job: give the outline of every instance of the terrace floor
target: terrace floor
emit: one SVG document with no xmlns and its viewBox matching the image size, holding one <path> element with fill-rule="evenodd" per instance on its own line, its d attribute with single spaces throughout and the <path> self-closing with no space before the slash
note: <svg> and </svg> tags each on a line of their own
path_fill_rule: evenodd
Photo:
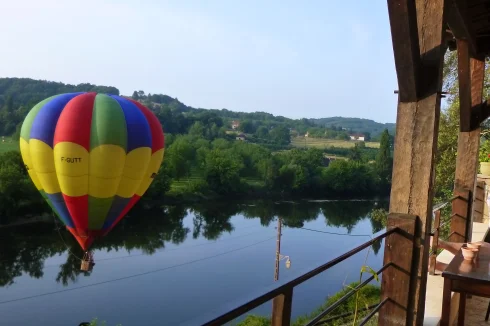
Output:
<svg viewBox="0 0 490 326">
<path fill-rule="evenodd" d="M 487 323 L 484 319 L 490 299 L 479 297 L 473 296 L 472 298 L 468 298 L 466 302 L 465 326 L 486 326 L 490 325 L 490 319 Z M 456 321 L 452 324 L 456 326 Z"/>
</svg>

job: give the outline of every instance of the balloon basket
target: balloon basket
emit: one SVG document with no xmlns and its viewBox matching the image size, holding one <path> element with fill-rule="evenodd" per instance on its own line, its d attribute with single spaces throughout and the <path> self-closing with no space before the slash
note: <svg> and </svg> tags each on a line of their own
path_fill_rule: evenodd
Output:
<svg viewBox="0 0 490 326">
<path fill-rule="evenodd" d="M 81 265 L 80 269 L 83 271 L 92 271 L 93 267 L 95 264 L 94 262 L 92 253 L 88 252 L 86 252 L 83 257 L 81 261 Z"/>
</svg>

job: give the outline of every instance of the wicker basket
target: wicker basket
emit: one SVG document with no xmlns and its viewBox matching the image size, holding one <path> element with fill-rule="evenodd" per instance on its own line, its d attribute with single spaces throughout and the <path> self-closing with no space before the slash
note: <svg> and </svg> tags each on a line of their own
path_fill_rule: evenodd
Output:
<svg viewBox="0 0 490 326">
<path fill-rule="evenodd" d="M 84 260 L 82 260 L 81 264 L 81 268 L 79 268 L 83 271 L 89 271 L 90 269 L 90 261 Z"/>
</svg>

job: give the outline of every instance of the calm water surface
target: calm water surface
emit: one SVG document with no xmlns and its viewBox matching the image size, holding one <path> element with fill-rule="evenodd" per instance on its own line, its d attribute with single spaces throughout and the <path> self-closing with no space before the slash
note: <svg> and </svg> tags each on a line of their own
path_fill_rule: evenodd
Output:
<svg viewBox="0 0 490 326">
<path fill-rule="evenodd" d="M 24 325 L 77 326 L 80 322 L 89 321 L 96 317 L 111 326 L 120 323 L 124 326 L 137 325 L 187 325 L 195 318 L 228 304 L 273 284 L 274 276 L 277 216 L 281 216 L 283 223 L 281 254 L 290 256 L 292 266 L 287 270 L 283 260 L 280 267 L 280 280 L 291 279 L 339 255 L 368 240 L 370 235 L 383 227 L 370 219 L 368 212 L 386 203 L 371 201 L 304 201 L 291 202 L 254 201 L 210 203 L 191 206 L 136 207 L 109 235 L 94 244 L 96 266 L 91 273 L 81 272 L 78 258 L 82 253 L 70 234 L 53 223 L 45 223 L 0 229 L 0 325 Z M 376 270 L 382 266 L 382 242 L 353 257 L 296 288 L 294 292 L 293 317 L 311 312 L 329 296 L 342 289 L 343 285 L 358 280 L 360 269 L 367 255 L 367 264 Z M 270 315 L 271 302 L 256 309 L 253 313 Z"/>
</svg>

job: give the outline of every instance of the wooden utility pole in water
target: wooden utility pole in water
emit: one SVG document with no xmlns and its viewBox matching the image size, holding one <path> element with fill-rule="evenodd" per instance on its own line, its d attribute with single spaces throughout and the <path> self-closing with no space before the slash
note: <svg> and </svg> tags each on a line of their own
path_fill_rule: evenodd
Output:
<svg viewBox="0 0 490 326">
<path fill-rule="evenodd" d="M 277 281 L 279 278 L 279 273 L 280 253 L 281 231 L 282 221 L 280 217 L 278 217 L 277 233 L 276 244 L 276 251 L 275 266 L 274 281 Z M 282 323 L 281 317 L 279 311 L 281 310 L 280 307 L 282 304 L 281 300 L 276 296 L 272 301 L 272 325 L 278 325 Z"/>
<path fill-rule="evenodd" d="M 277 233 L 276 244 L 276 249 L 275 268 L 274 281 L 277 281 L 279 278 L 279 269 L 280 255 L 280 251 L 281 233 L 282 221 L 280 217 L 278 217 Z"/>
</svg>

